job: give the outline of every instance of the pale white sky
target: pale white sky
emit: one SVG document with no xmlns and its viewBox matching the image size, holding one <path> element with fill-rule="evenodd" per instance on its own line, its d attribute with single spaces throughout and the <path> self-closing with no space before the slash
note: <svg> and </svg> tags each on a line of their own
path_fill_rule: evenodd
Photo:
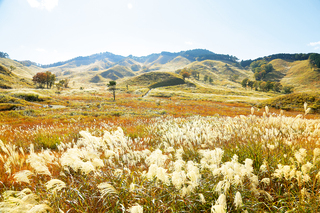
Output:
<svg viewBox="0 0 320 213">
<path fill-rule="evenodd" d="M 118 0 L 0 0 L 0 51 L 7 52 L 12 59 L 23 60 L 30 60 L 38 63 L 45 64 L 67 60 L 79 56 L 85 56 L 106 51 L 125 56 L 130 55 L 141 56 L 164 51 L 177 52 L 197 48 L 203 48 L 217 53 L 234 55 L 241 59 L 252 59 L 262 56 L 278 53 L 297 53 L 320 52 L 320 0 L 270 0 L 266 1 L 248 0 Z"/>
</svg>

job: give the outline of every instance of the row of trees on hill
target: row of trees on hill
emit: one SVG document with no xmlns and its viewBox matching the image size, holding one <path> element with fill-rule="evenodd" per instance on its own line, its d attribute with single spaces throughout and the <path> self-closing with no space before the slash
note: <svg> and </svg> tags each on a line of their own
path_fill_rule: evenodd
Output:
<svg viewBox="0 0 320 213">
<path fill-rule="evenodd" d="M 293 86 L 283 86 L 280 82 L 264 81 L 252 81 L 247 78 L 245 78 L 241 83 L 242 87 L 247 88 L 255 89 L 256 91 L 260 91 L 267 92 L 271 90 L 275 92 L 281 93 L 288 94 L 292 93 L 294 88 Z"/>
<path fill-rule="evenodd" d="M 239 59 L 235 56 L 230 55 L 218 54 L 212 52 L 208 50 L 202 49 L 195 49 L 193 50 L 189 50 L 182 53 L 181 55 L 191 61 L 195 61 L 212 60 L 221 60 L 226 61 L 237 62 Z"/>
<path fill-rule="evenodd" d="M 314 53 L 309 56 L 309 60 L 310 64 L 313 64 L 311 65 L 318 67 L 316 68 L 320 68 L 320 54 Z"/>
<path fill-rule="evenodd" d="M 185 78 L 189 78 L 191 75 L 194 79 L 199 80 L 200 80 L 200 72 L 193 69 L 190 69 L 184 68 L 180 70 L 175 71 L 182 76 L 185 81 Z M 212 77 L 211 77 L 207 75 L 205 75 L 203 80 L 206 82 L 207 81 L 209 81 L 211 84 L 213 81 Z"/>
<path fill-rule="evenodd" d="M 189 78 L 191 76 L 195 79 L 199 81 L 200 79 L 200 72 L 194 69 L 183 68 L 176 71 L 176 73 L 181 75 L 184 79 L 187 78 Z M 203 81 L 206 82 L 212 83 L 213 81 L 213 80 L 212 76 L 206 75 L 203 76 Z M 230 75 L 229 80 L 236 82 L 238 80 L 239 76 L 240 75 L 235 74 L 231 74 L 233 75 Z"/>
<path fill-rule="evenodd" d="M 8 54 L 4 52 L 0 52 L 0 58 L 9 58 L 9 55 Z"/>
<path fill-rule="evenodd" d="M 59 82 L 55 84 L 56 78 L 56 75 L 48 71 L 44 72 L 40 72 L 33 76 L 32 81 L 36 84 L 38 88 L 43 88 L 46 86 L 48 89 L 53 87 L 55 85 L 56 87 L 59 91 L 63 88 L 68 88 L 70 80 L 68 79 L 63 79 L 59 81 Z"/>
<path fill-rule="evenodd" d="M 250 60 L 242 60 L 240 63 L 241 66 L 244 67 L 250 66 L 251 63 L 256 61 L 263 60 L 267 61 L 267 62 L 271 61 L 275 59 L 280 59 L 293 61 L 300 60 L 305 60 L 309 59 L 309 57 L 312 53 L 305 54 L 303 53 L 289 54 L 283 53 L 279 53 L 281 54 L 275 54 L 263 57 L 258 58 L 253 60 L 249 59 Z"/>
<path fill-rule="evenodd" d="M 257 81 L 262 80 L 264 79 L 267 74 L 275 70 L 274 69 L 272 65 L 273 64 L 269 64 L 264 60 L 259 60 L 251 63 L 250 66 L 253 72 L 254 72 L 254 76 Z"/>
</svg>

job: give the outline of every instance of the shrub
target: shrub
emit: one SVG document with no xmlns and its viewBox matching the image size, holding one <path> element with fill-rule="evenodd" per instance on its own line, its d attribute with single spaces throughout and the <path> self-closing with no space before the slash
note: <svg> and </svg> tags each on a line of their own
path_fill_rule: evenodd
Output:
<svg viewBox="0 0 320 213">
<path fill-rule="evenodd" d="M 289 94 L 293 92 L 294 87 L 292 86 L 284 86 L 283 89 L 283 93 L 285 94 Z"/>
<path fill-rule="evenodd" d="M 12 89 L 12 87 L 6 84 L 0 83 L 0 88 L 3 89 Z"/>
<path fill-rule="evenodd" d="M 35 112 L 35 110 L 31 109 L 26 109 L 28 110 L 24 110 L 23 113 L 24 116 L 33 116 Z"/>
<path fill-rule="evenodd" d="M 37 133 L 39 134 L 35 135 L 34 140 L 35 149 L 37 149 L 39 150 L 43 148 L 44 149 L 51 149 L 55 150 L 60 143 L 60 139 L 58 135 L 50 135 L 43 133 Z"/>
<path fill-rule="evenodd" d="M 18 98 L 20 98 L 30 102 L 39 101 L 39 102 L 44 101 L 44 99 L 40 97 L 39 98 L 39 94 L 27 93 L 21 93 L 13 95 Z"/>
<path fill-rule="evenodd" d="M 21 107 L 23 106 L 19 104 L 9 103 L 0 103 L 0 111 L 8 111 L 17 109 Z"/>
<path fill-rule="evenodd" d="M 262 106 L 269 105 L 267 106 L 273 107 L 279 109 L 290 110 L 294 109 L 296 110 L 303 111 L 304 107 L 304 103 L 307 103 L 310 108 L 315 112 L 319 112 L 320 110 L 320 98 L 319 93 L 293 93 L 295 94 L 281 95 L 281 96 L 264 101 L 261 105 Z"/>
<path fill-rule="evenodd" d="M 119 117 L 124 114 L 122 113 L 124 112 L 118 111 L 113 111 L 115 112 L 111 112 L 112 117 L 113 116 Z"/>
</svg>

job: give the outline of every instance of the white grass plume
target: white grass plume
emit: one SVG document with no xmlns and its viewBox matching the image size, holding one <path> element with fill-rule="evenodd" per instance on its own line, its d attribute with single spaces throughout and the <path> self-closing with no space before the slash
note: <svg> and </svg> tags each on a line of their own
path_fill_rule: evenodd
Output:
<svg viewBox="0 0 320 213">
<path fill-rule="evenodd" d="M 101 194 L 101 197 L 103 197 L 107 195 L 116 194 L 118 194 L 118 191 L 110 184 L 106 182 L 102 183 L 101 183 L 97 186 Z"/>
<path fill-rule="evenodd" d="M 33 175 L 34 175 L 31 171 L 27 170 L 25 170 L 15 173 L 13 177 L 14 177 L 15 181 L 21 183 L 19 182 L 24 182 L 30 184 L 30 183 L 29 177 Z"/>
<path fill-rule="evenodd" d="M 47 190 L 52 191 L 54 193 L 55 193 L 63 189 L 64 188 L 66 188 L 66 184 L 62 181 L 58 179 L 52 179 L 46 183 L 46 186 Z"/>
<path fill-rule="evenodd" d="M 131 207 L 130 207 L 128 211 L 131 213 L 143 213 L 143 207 L 138 204 L 135 205 Z"/>
</svg>

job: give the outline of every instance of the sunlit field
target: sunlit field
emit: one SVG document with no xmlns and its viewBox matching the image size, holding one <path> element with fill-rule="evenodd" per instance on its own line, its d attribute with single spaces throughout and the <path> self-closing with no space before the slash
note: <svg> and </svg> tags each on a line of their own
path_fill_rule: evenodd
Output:
<svg viewBox="0 0 320 213">
<path fill-rule="evenodd" d="M 308 114 L 309 110 L 307 104 L 302 112 L 284 111 L 266 108 L 259 109 L 243 103 L 224 103 L 196 99 L 186 100 L 180 97 L 161 98 L 145 97 L 141 94 L 118 92 L 116 101 L 112 101 L 112 95 L 107 91 L 80 91 L 74 93 L 70 90 L 61 94 L 53 94 L 51 100 L 18 110 L 0 112 L 0 212 L 130 212 L 135 213 L 148 212 L 320 212 L 319 182 L 320 178 L 320 122 L 318 114 Z M 49 104 L 62 106 L 65 108 L 43 107 Z"/>
</svg>

